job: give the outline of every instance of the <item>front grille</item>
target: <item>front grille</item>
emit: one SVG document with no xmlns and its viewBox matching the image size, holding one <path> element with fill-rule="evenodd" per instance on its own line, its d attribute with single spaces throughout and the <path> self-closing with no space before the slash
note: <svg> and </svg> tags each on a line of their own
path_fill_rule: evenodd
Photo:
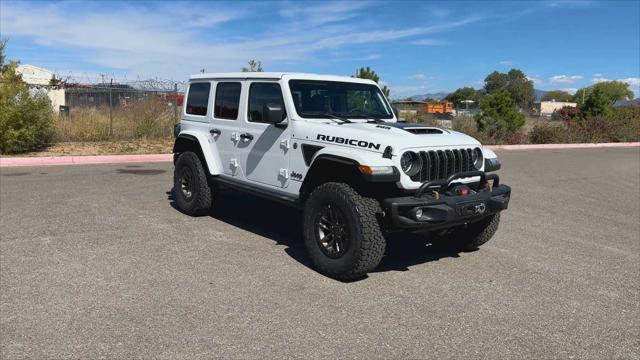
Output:
<svg viewBox="0 0 640 360">
<path fill-rule="evenodd" d="M 423 182 L 448 178 L 452 174 L 460 172 L 476 170 L 473 164 L 472 157 L 472 148 L 466 148 L 468 149 L 436 150 L 419 152 L 422 162 L 422 170 L 410 178 L 414 181 Z"/>
</svg>

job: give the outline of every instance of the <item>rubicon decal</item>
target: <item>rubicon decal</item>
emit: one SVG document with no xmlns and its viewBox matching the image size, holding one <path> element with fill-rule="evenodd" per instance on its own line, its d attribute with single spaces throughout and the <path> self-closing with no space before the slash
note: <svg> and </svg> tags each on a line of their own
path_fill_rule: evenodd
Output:
<svg viewBox="0 0 640 360">
<path fill-rule="evenodd" d="M 351 139 L 326 135 L 318 134 L 316 139 L 327 142 L 333 142 L 339 144 L 343 144 L 362 147 L 365 148 L 379 150 L 381 145 L 379 144 L 368 142 L 363 140 Z"/>
</svg>

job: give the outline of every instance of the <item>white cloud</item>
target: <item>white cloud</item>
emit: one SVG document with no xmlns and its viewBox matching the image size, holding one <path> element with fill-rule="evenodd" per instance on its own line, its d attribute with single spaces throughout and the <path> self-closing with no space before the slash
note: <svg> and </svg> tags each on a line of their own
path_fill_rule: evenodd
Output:
<svg viewBox="0 0 640 360">
<path fill-rule="evenodd" d="M 577 91 L 579 89 L 575 88 L 565 88 L 561 89 L 561 90 L 566 92 L 572 95 L 574 95 Z"/>
<path fill-rule="evenodd" d="M 611 80 L 606 78 L 601 74 L 594 74 L 594 76 L 591 80 L 591 82 L 595 84 L 596 83 L 607 81 L 609 81 Z"/>
<path fill-rule="evenodd" d="M 436 46 L 445 45 L 446 43 L 447 42 L 441 40 L 435 39 L 430 39 L 426 38 L 428 39 L 422 39 L 414 40 L 410 42 L 412 45 L 431 46 Z"/>
<path fill-rule="evenodd" d="M 551 0 L 549 1 L 545 1 L 544 4 L 546 7 L 559 8 L 568 8 L 585 7 L 589 7 L 595 2 L 591 0 Z"/>
<path fill-rule="evenodd" d="M 557 76 L 553 76 L 548 80 L 552 83 L 566 83 L 568 84 L 573 83 L 579 80 L 583 79 L 583 76 L 577 75 L 570 76 L 564 75 L 555 75 Z"/>
<path fill-rule="evenodd" d="M 510 60 L 503 60 L 498 62 L 500 63 L 498 64 L 503 65 L 512 65 L 513 62 Z"/>
<path fill-rule="evenodd" d="M 425 80 L 426 78 L 427 77 L 423 74 L 415 74 L 411 76 L 410 75 L 409 79 L 416 80 Z"/>
<path fill-rule="evenodd" d="M 617 80 L 620 81 L 628 84 L 628 85 L 637 87 L 640 86 L 640 78 L 636 77 L 632 77 L 628 78 L 622 79 Z"/>
<path fill-rule="evenodd" d="M 425 93 L 429 88 L 425 85 L 389 85 L 389 87 L 393 96 L 404 95 L 415 95 L 419 93 Z"/>
</svg>

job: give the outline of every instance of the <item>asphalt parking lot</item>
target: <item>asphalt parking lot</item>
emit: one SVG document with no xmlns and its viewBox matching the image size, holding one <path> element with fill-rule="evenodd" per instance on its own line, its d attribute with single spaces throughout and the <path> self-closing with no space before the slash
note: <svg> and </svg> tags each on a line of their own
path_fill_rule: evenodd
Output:
<svg viewBox="0 0 640 360">
<path fill-rule="evenodd" d="M 344 283 L 322 276 L 310 268 L 301 239 L 300 214 L 281 205 L 235 193 L 218 194 L 211 216 L 192 218 L 175 211 L 170 195 L 172 163 L 0 168 L 0 342 L 2 359 L 25 358 L 273 358 L 280 357 L 347 358 L 640 358 L 640 149 L 636 148 L 613 149 L 500 151 L 502 181 L 514 188 L 510 209 L 504 213 L 498 234 L 477 252 L 458 253 L 445 244 L 431 244 L 425 235 L 393 236 L 386 256 L 377 272 L 358 282 Z"/>
</svg>

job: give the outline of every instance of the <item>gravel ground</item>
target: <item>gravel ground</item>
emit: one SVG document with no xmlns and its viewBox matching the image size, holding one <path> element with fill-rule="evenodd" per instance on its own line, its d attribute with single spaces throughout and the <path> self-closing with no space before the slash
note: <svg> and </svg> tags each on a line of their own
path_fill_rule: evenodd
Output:
<svg viewBox="0 0 640 360">
<path fill-rule="evenodd" d="M 614 149 L 527 151 L 498 151 L 503 165 L 500 178 L 514 189 L 511 204 L 495 237 L 478 251 L 460 254 L 445 244 L 430 244 L 426 235 L 393 236 L 381 267 L 364 280 L 345 284 L 323 276 L 311 269 L 301 240 L 300 213 L 277 204 L 236 193 L 218 194 L 211 216 L 191 218 L 175 211 L 170 195 L 172 171 L 171 163 L 0 168 L 0 358 L 258 358 L 485 358 L 489 359 L 558 358 L 640 359 L 640 149 Z"/>
</svg>

